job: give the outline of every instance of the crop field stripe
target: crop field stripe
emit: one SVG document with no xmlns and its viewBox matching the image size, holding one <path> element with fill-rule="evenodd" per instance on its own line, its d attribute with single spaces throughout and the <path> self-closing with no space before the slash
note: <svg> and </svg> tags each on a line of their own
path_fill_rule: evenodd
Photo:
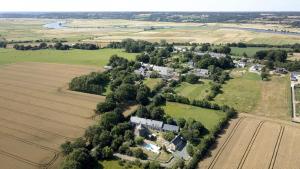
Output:
<svg viewBox="0 0 300 169">
<path fill-rule="evenodd" d="M 75 98 L 74 98 L 70 96 L 65 96 L 54 90 L 55 91 L 43 90 L 39 89 L 36 87 L 37 88 L 32 88 L 24 85 L 23 83 L 23 85 L 19 85 L 14 83 L 6 83 L 2 81 L 1 83 L 0 81 L 0 86 L 3 85 L 1 86 L 5 85 L 4 86 L 10 85 L 8 86 L 16 87 L 28 90 L 34 92 L 48 93 L 50 95 L 62 98 L 65 98 L 65 100 L 70 99 L 72 99 L 78 101 L 83 101 L 87 103 L 94 104 L 95 102 L 90 101 L 82 100 Z M 82 106 L 82 107 L 90 109 L 90 107 L 88 106 Z"/>
<path fill-rule="evenodd" d="M 53 149 L 37 144 L 24 139 L 13 136 L 6 133 L 0 132 L 2 134 L 7 136 L 24 143 L 27 144 L 29 144 L 38 147 L 40 149 L 42 149 L 53 153 L 53 157 L 48 163 L 44 164 L 37 163 L 32 161 L 19 156 L 5 151 L 0 149 L 0 153 L 7 156 L 23 162 L 33 165 L 41 167 L 45 167 L 50 165 L 52 163 L 58 158 L 59 152 Z"/>
<path fill-rule="evenodd" d="M 77 74 L 71 75 L 62 75 L 62 72 L 57 72 L 56 74 L 53 72 L 37 72 L 37 70 L 31 69 L 33 70 L 29 70 L 26 68 L 25 70 L 21 69 L 22 73 L 26 74 L 30 74 L 34 73 L 35 75 L 42 76 L 46 76 L 51 78 L 64 79 L 68 79 L 72 77 L 75 77 L 76 75 Z M 16 68 L 9 67 L 5 67 L 1 69 L 4 71 L 2 72 L 20 72 L 20 69 Z"/>
<path fill-rule="evenodd" d="M 1 131 L 0 132 L 1 135 L 5 135 L 19 141 L 23 142 L 23 143 L 32 145 L 41 149 L 42 149 L 53 152 L 54 153 L 58 153 L 60 152 L 56 150 L 48 147 L 44 146 L 38 144 L 27 140 L 19 137 L 17 137 L 13 135 L 6 133 L 5 133 Z"/>
<path fill-rule="evenodd" d="M 214 167 L 218 159 L 231 139 L 234 134 L 243 120 L 245 119 L 245 117 L 241 117 L 235 125 L 233 129 L 230 131 L 229 135 L 226 139 L 225 141 L 220 148 L 210 164 L 208 168 L 209 169 L 215 168 Z"/>
<path fill-rule="evenodd" d="M 269 165 L 269 169 L 273 169 L 275 164 L 278 153 L 280 146 L 282 138 L 284 133 L 285 127 L 283 126 L 281 126 L 280 130 L 280 134 L 279 132 L 275 147 L 274 148 L 273 155 L 272 153 L 272 158 Z"/>
<path fill-rule="evenodd" d="M 73 107 L 77 107 L 82 109 L 86 109 L 87 111 L 91 111 L 95 110 L 84 106 L 72 104 L 67 102 L 59 101 L 55 100 L 42 97 L 32 95 L 17 91 L 8 89 L 6 88 L 1 87 L 1 84 L 0 86 L 0 92 L 3 88 L 4 91 L 9 91 L 11 93 L 16 93 L 16 94 L 25 96 L 38 99 L 43 100 L 49 101 L 50 102 L 54 102 L 60 104 L 68 105 Z"/>
<path fill-rule="evenodd" d="M 36 135 L 30 133 L 25 131 L 9 127 L 8 127 L 4 125 L 0 124 L 1 128 L 5 128 L 11 130 L 19 132 L 24 133 L 27 135 L 32 136 L 30 137 L 35 137 L 42 140 L 49 141 L 49 140 L 43 137 Z M 55 144 L 54 142 L 55 145 L 60 146 L 60 144 Z M 59 150 L 53 149 L 54 150 L 58 151 Z"/>
<path fill-rule="evenodd" d="M 95 69 L 100 69 L 98 68 L 100 67 L 96 66 L 86 65 L 88 66 L 82 65 L 67 64 L 61 63 L 56 63 L 34 62 L 21 62 L 23 63 L 12 64 L 15 65 L 25 65 L 29 67 L 34 66 L 38 66 L 39 69 L 42 64 L 42 68 L 47 68 L 48 71 L 50 67 L 51 68 L 55 68 L 53 67 L 65 69 L 72 71 L 89 71 L 87 72 L 95 71 Z"/>
<path fill-rule="evenodd" d="M 37 118 L 43 120 L 50 121 L 54 123 L 71 127 L 85 130 L 86 128 L 81 127 L 79 126 L 66 123 L 65 123 L 55 120 L 43 117 L 42 117 L 35 115 L 22 111 L 18 111 L 14 110 L 1 106 L 0 107 L 1 109 L 5 109 L 11 112 L 12 113 L 21 114 L 23 115 L 32 117 Z"/>
<path fill-rule="evenodd" d="M 14 124 L 15 124 L 25 127 L 36 130 L 43 133 L 54 135 L 61 137 L 65 139 L 70 140 L 76 139 L 77 138 L 73 138 L 69 137 L 56 133 L 45 130 L 31 126 L 27 124 L 21 123 L 6 119 L 0 117 L 0 122 L 1 120 L 4 121 Z"/>
<path fill-rule="evenodd" d="M 48 164 L 39 164 L 31 161 L 24 158 L 10 153 L 0 150 L 0 154 L 1 154 L 14 159 L 28 164 L 39 167 L 46 167 L 50 165 L 50 161 Z M 55 155 L 51 161 L 55 161 L 58 157 L 58 155 Z"/>
<path fill-rule="evenodd" d="M 91 96 L 103 97 L 104 100 L 104 96 L 96 95 L 89 94 L 89 96 L 80 94 L 79 96 L 78 94 L 74 92 L 75 93 L 66 92 L 62 90 L 59 86 L 51 85 L 50 85 L 47 83 L 44 84 L 35 82 L 36 83 L 32 84 L 31 83 L 27 81 L 23 81 L 19 79 L 16 79 L 5 77 L 5 80 L 9 80 L 14 82 L 12 83 L 6 82 L 1 81 L 0 83 L 14 86 L 20 86 L 24 87 L 24 85 L 15 85 L 14 83 L 20 83 L 20 82 L 27 85 L 34 86 L 45 87 L 45 86 L 50 88 L 54 90 L 53 91 L 37 89 L 35 87 L 34 90 L 55 94 L 58 94 L 62 96 L 69 97 L 75 97 L 80 100 L 84 97 L 85 97 L 85 101 L 93 102 L 94 104 L 95 100 L 97 102 L 99 101 L 95 98 L 91 98 Z M 29 91 L 31 89 L 33 89 L 28 87 Z"/>
<path fill-rule="evenodd" d="M 38 75 L 34 74 L 24 73 L 17 71 L 2 71 L 1 70 L 0 75 L 6 74 L 5 75 L 9 74 L 7 75 L 16 76 L 22 78 L 34 78 L 40 80 L 52 81 L 57 82 L 61 84 L 62 83 L 66 83 L 66 79 L 53 77 L 49 77 L 45 74 L 46 75 Z"/>
<path fill-rule="evenodd" d="M 81 73 L 82 71 L 78 69 L 78 70 L 74 71 L 76 70 L 70 70 L 62 68 L 58 68 L 56 69 L 51 71 L 51 73 L 59 73 L 60 75 L 71 76 L 79 76 L 77 75 L 82 74 L 78 72 L 80 71 Z M 43 67 L 37 67 L 39 68 L 29 66 L 27 65 L 16 64 L 12 66 L 9 67 L 12 68 L 16 68 L 20 70 L 21 69 L 26 69 L 30 71 L 31 70 L 33 70 L 38 71 L 36 70 L 43 72 L 48 73 L 47 71 L 50 69 Z M 87 72 L 87 73 L 91 71 L 85 71 L 85 70 L 82 72 Z M 100 72 L 100 69 L 99 70 Z"/>
<path fill-rule="evenodd" d="M 247 159 L 247 157 L 253 145 L 260 130 L 262 126 L 265 122 L 266 121 L 261 121 L 258 125 L 248 145 L 246 150 L 243 155 L 241 161 L 239 162 L 238 169 L 242 169 L 246 159 Z"/>
<path fill-rule="evenodd" d="M 53 111 L 59 112 L 64 114 L 68 114 L 70 115 L 79 117 L 85 119 L 91 119 L 92 116 L 88 117 L 83 116 L 67 112 L 64 111 L 51 108 L 40 105 L 29 103 L 21 101 L 16 100 L 9 98 L 1 96 L 0 97 L 1 98 L 6 99 L 12 101 L 20 103 L 34 106 L 46 109 Z"/>
<path fill-rule="evenodd" d="M 19 78 L 14 77 L 6 75 L 0 75 L 0 77 L 4 79 L 13 80 L 17 82 L 29 83 L 30 84 L 28 81 L 23 80 Z M 48 81 L 48 84 L 47 82 L 45 83 L 41 83 L 35 82 L 35 84 L 37 84 L 42 85 L 48 87 L 56 88 L 60 87 L 56 85 L 50 85 Z"/>
</svg>

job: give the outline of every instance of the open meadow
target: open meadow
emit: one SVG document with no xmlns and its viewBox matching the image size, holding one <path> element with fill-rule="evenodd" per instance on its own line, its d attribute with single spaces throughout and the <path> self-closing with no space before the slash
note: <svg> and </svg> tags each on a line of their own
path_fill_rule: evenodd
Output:
<svg viewBox="0 0 300 169">
<path fill-rule="evenodd" d="M 175 90 L 175 91 L 178 95 L 186 97 L 192 100 L 201 100 L 205 99 L 205 97 L 209 94 L 210 90 L 210 85 L 208 80 L 204 80 L 200 82 L 202 83 L 195 84 L 191 84 L 186 82 L 182 82 Z"/>
<path fill-rule="evenodd" d="M 44 49 L 46 50 L 23 51 L 12 49 L 0 49 L 0 65 L 5 64 L 21 62 L 40 62 L 55 63 L 72 64 L 83 65 L 104 66 L 108 63 L 109 59 L 112 55 L 117 55 L 131 60 L 135 59 L 136 53 L 127 53 L 120 49 L 111 49 L 89 50 L 76 50 L 76 49 L 64 51 L 60 50 Z"/>
<path fill-rule="evenodd" d="M 196 120 L 201 122 L 206 128 L 210 130 L 211 129 L 216 126 L 221 118 L 225 117 L 225 114 L 223 113 L 225 112 L 208 109 L 182 104 L 179 103 L 167 102 L 166 106 L 164 108 L 166 114 L 176 119 L 181 118 L 185 118 L 186 120 L 190 118 L 192 118 Z"/>
<path fill-rule="evenodd" d="M 199 23 L 185 23 L 163 22 L 137 21 L 128 20 L 96 19 L 69 19 L 65 20 L 64 28 L 60 29 L 48 29 L 44 27 L 45 24 L 60 21 L 62 20 L 46 19 L 21 19 L 0 19 L 0 38 L 4 38 L 8 40 L 20 41 L 45 39 L 49 40 L 56 39 L 63 39 L 69 42 L 92 42 L 104 45 L 112 41 L 119 41 L 123 39 L 130 38 L 151 41 L 160 41 L 161 39 L 165 39 L 170 42 L 195 42 L 202 43 L 206 42 L 219 44 L 220 43 L 237 42 L 241 41 L 249 43 L 280 44 L 289 44 L 299 42 L 300 36 L 296 35 L 288 35 L 275 33 L 258 32 L 250 29 L 269 29 L 284 30 L 294 32 L 299 30 L 291 28 L 286 25 L 270 24 L 239 24 L 229 23 L 225 24 L 221 23 L 211 23 L 207 24 Z M 154 29 L 149 30 L 150 26 Z"/>
<path fill-rule="evenodd" d="M 266 50 L 291 50 L 288 48 L 272 48 L 256 47 L 251 47 L 243 48 L 235 47 L 231 47 L 231 54 L 235 56 L 243 56 L 244 53 L 246 53 L 248 57 L 253 57 L 256 53 L 257 51 Z"/>
<path fill-rule="evenodd" d="M 21 168 L 25 169 L 42 168 L 57 168 L 58 162 L 61 156 L 59 146 L 67 140 L 72 140 L 82 136 L 86 128 L 94 123 L 94 110 L 97 103 L 103 101 L 105 97 L 73 92 L 66 90 L 67 85 L 71 78 L 94 71 L 100 71 L 95 67 L 78 66 L 72 65 L 27 62 L 7 65 L 2 65 L 0 69 L 0 133 L 1 137 L 0 142 L 0 158 L 1 168 Z"/>
<path fill-rule="evenodd" d="M 290 89 L 290 82 L 288 76 L 271 76 L 269 81 L 262 81 L 258 74 L 246 72 L 245 70 L 240 69 L 236 69 L 231 72 L 232 79 L 227 82 L 222 88 L 222 93 L 215 98 L 215 102 L 219 104 L 226 104 L 235 108 L 238 112 L 258 115 L 265 116 L 272 118 L 276 118 L 284 120 L 290 120 L 291 116 L 291 112 Z"/>
<path fill-rule="evenodd" d="M 265 118 L 261 118 L 244 116 L 240 116 L 240 117 L 230 122 L 230 126 L 225 130 L 225 134 L 221 135 L 217 142 L 216 148 L 204 160 L 199 163 L 199 168 L 206 169 L 229 169 L 236 168 L 240 169 L 257 168 L 264 169 L 262 168 L 283 169 L 295 169 L 299 167 L 300 163 L 299 159 L 300 157 L 299 147 L 300 131 L 299 125 L 288 123 L 282 123 Z"/>
</svg>

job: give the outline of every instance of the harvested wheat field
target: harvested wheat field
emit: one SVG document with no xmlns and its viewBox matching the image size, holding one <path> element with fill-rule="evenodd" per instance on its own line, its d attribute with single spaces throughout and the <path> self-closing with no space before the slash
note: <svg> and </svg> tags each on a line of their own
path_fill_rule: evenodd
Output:
<svg viewBox="0 0 300 169">
<path fill-rule="evenodd" d="M 17 64 L 4 65 L 0 67 L 0 160 L 1 168 L 8 169 L 17 169 L 56 168 L 59 162 L 60 156 L 59 146 L 64 142 L 82 136 L 86 128 L 94 123 L 94 109 L 97 103 L 102 101 L 105 97 L 74 92 L 66 90 L 68 82 L 74 77 L 79 75 L 86 74 L 92 71 L 99 71 L 99 69 L 92 67 L 57 64 L 37 63 L 19 63 Z"/>
<path fill-rule="evenodd" d="M 273 121 L 266 118 L 261 118 L 253 116 L 250 117 L 246 116 L 242 116 L 237 119 L 231 121 L 229 126 L 226 130 L 224 134 L 221 135 L 215 148 L 208 157 L 199 163 L 199 168 L 204 169 L 271 169 L 299 169 L 300 163 L 299 158 L 300 160 L 300 126 L 295 124 L 290 123 L 277 120 L 278 121 Z"/>
</svg>

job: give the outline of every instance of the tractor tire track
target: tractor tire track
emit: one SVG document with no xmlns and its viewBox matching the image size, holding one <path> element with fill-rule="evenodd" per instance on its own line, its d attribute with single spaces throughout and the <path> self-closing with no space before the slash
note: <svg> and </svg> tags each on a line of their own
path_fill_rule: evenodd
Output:
<svg viewBox="0 0 300 169">
<path fill-rule="evenodd" d="M 251 149 L 255 141 L 260 130 L 262 126 L 265 122 L 266 121 L 261 121 L 256 128 L 254 133 L 244 153 L 242 157 L 241 161 L 240 161 L 237 169 L 242 169 L 244 164 Z"/>
<path fill-rule="evenodd" d="M 225 141 L 220 148 L 210 164 L 208 168 L 209 169 L 215 168 L 214 167 L 215 165 L 222 153 L 227 145 L 230 141 L 233 136 L 241 123 L 245 118 L 246 117 L 241 117 L 235 125 L 233 129 L 230 131 L 229 135 L 226 139 Z"/>
<path fill-rule="evenodd" d="M 275 147 L 274 148 L 274 149 L 270 163 L 268 168 L 271 169 L 273 169 L 275 164 L 278 153 L 282 139 L 284 133 L 285 127 L 283 126 L 281 126 L 280 131 L 278 135 L 278 136 Z"/>
</svg>

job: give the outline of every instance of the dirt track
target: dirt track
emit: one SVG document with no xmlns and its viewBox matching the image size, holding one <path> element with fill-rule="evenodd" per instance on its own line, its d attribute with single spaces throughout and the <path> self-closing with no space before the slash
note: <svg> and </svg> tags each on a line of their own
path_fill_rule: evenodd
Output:
<svg viewBox="0 0 300 169">
<path fill-rule="evenodd" d="M 286 122 L 274 121 L 266 118 L 242 116 L 241 117 L 230 122 L 230 125 L 223 135 L 218 139 L 217 146 L 211 153 L 210 156 L 199 163 L 199 168 L 204 169 L 278 169 L 299 169 L 300 163 L 300 144 L 299 140 L 300 138 L 300 126 Z"/>
<path fill-rule="evenodd" d="M 80 137 L 84 132 L 85 128 L 94 123 L 93 118 L 94 114 L 93 110 L 98 102 L 103 101 L 104 97 L 78 93 L 65 90 L 66 87 L 71 78 L 79 75 L 86 74 L 92 71 L 97 71 L 97 68 L 91 67 L 57 64 L 35 63 L 19 63 L 17 64 L 6 65 L 0 67 L 0 160 L 1 168 L 6 169 L 19 169 L 56 168 L 60 157 L 59 147 L 64 141 Z"/>
</svg>

